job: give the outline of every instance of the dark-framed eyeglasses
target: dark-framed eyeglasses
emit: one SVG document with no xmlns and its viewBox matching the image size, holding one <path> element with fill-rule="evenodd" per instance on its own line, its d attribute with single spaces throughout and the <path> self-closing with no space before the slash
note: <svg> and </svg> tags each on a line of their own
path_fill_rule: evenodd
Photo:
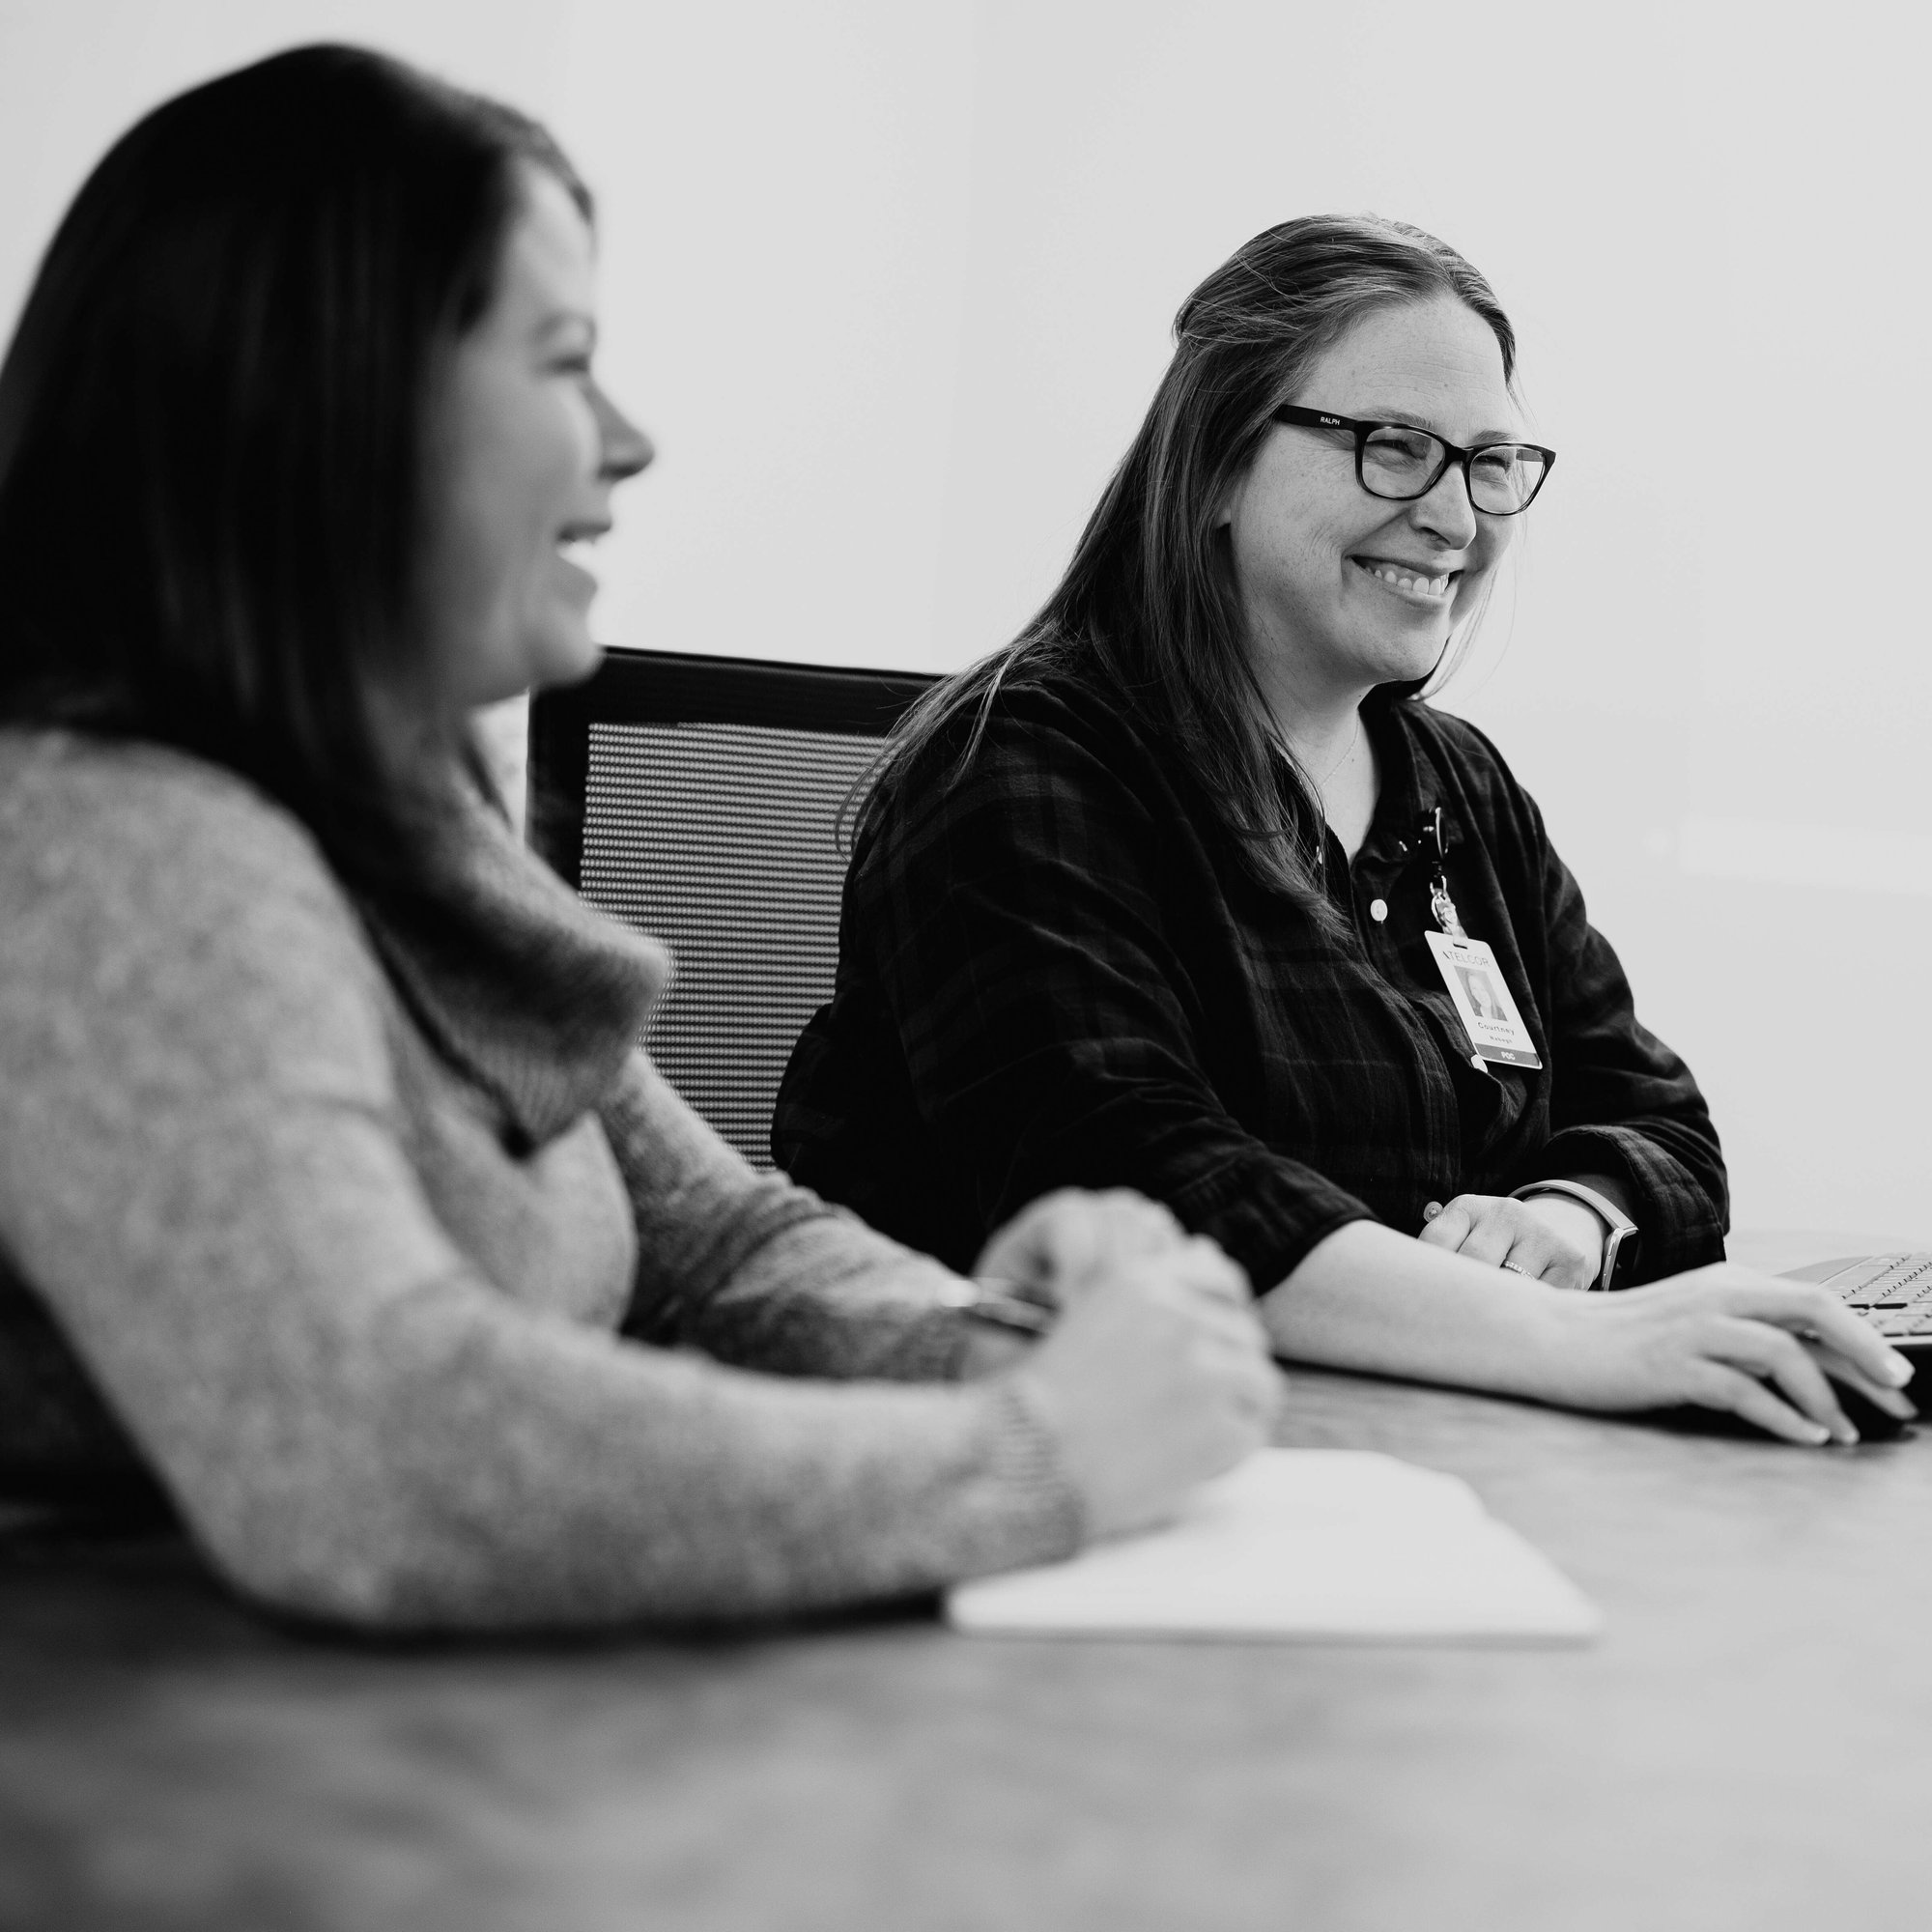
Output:
<svg viewBox="0 0 1932 1932">
<path fill-rule="evenodd" d="M 1370 422 L 1295 405 L 1282 405 L 1272 412 L 1276 421 L 1298 426 L 1332 429 L 1353 435 L 1357 479 L 1370 495 L 1396 501 L 1419 499 L 1433 490 L 1452 465 L 1461 467 L 1472 507 L 1485 514 L 1499 517 L 1520 514 L 1534 500 L 1556 459 L 1554 450 L 1529 443 L 1506 441 L 1463 449 L 1421 428 L 1393 422 Z"/>
</svg>

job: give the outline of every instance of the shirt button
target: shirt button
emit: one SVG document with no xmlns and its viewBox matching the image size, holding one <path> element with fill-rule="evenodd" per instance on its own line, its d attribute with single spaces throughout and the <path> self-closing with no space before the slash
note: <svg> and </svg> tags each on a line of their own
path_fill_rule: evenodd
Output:
<svg viewBox="0 0 1932 1932">
<path fill-rule="evenodd" d="M 1388 906 L 1385 898 L 1378 897 L 1371 902 L 1369 909 L 1371 918 L 1378 923 L 1385 922 L 1388 916 Z"/>
</svg>

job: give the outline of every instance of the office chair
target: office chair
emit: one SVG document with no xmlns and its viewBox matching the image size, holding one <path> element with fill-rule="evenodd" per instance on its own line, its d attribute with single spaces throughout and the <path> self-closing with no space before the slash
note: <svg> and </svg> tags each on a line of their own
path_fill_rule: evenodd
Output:
<svg viewBox="0 0 1932 1932">
<path fill-rule="evenodd" d="M 654 1062 L 696 1111 L 755 1167 L 770 1171 L 769 1127 L 778 1087 L 799 1031 L 832 993 L 848 831 L 884 737 L 934 678 L 923 676 L 614 648 L 586 684 L 541 694 L 530 706 L 529 835 L 538 852 L 592 903 L 666 942 L 677 962 L 672 983 L 645 1037 Z"/>
</svg>

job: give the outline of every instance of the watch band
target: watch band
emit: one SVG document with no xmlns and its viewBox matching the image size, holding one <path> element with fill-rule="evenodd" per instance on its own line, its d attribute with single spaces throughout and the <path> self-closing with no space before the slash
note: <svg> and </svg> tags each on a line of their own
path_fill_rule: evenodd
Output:
<svg viewBox="0 0 1932 1932">
<path fill-rule="evenodd" d="M 1527 1200 L 1541 1194 L 1555 1194 L 1575 1199 L 1595 1212 L 1605 1226 L 1605 1247 L 1599 1278 L 1590 1287 L 1606 1293 L 1616 1286 L 1620 1271 L 1626 1275 L 1634 1264 L 1640 1237 L 1637 1226 L 1603 1194 L 1581 1183 L 1559 1179 L 1547 1179 L 1530 1182 L 1513 1191 L 1511 1198 Z"/>
</svg>

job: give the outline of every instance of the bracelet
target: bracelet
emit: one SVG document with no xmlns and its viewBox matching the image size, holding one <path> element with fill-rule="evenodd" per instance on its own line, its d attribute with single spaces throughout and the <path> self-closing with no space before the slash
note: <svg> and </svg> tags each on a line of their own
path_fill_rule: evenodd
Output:
<svg viewBox="0 0 1932 1932">
<path fill-rule="evenodd" d="M 1615 1285 L 1621 1265 L 1626 1274 L 1634 1264 L 1640 1237 L 1637 1226 L 1603 1194 L 1583 1184 L 1559 1178 L 1535 1180 L 1512 1191 L 1511 1198 L 1526 1201 L 1540 1194 L 1553 1194 L 1575 1199 L 1592 1210 L 1605 1225 L 1605 1245 L 1599 1277 L 1590 1287 L 1595 1290 L 1608 1293 Z"/>
</svg>

